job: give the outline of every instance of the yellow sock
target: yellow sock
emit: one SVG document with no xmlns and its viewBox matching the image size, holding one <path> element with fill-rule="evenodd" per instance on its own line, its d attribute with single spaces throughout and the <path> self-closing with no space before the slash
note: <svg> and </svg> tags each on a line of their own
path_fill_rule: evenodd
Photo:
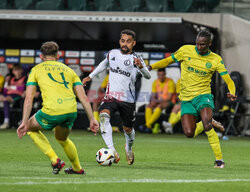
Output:
<svg viewBox="0 0 250 192">
<path fill-rule="evenodd" d="M 71 161 L 73 170 L 76 171 L 80 171 L 82 169 L 80 164 L 76 148 L 73 142 L 68 138 L 66 138 L 68 139 L 64 141 L 58 140 L 57 140 L 62 146 L 63 147 L 66 154 L 70 161 Z"/>
<path fill-rule="evenodd" d="M 148 122 L 147 124 L 146 122 L 146 126 L 149 128 L 151 128 L 152 124 L 160 117 L 162 109 L 161 111 L 161 108 L 157 107 L 157 109 L 156 107 L 153 113 Z"/>
<path fill-rule="evenodd" d="M 217 133 L 215 132 L 213 128 L 209 131 L 205 132 L 207 134 L 208 138 L 208 140 L 213 151 L 216 158 L 216 160 L 222 160 L 222 155 L 219 139 Z"/>
<path fill-rule="evenodd" d="M 175 124 L 181 120 L 181 112 L 180 111 L 177 113 L 171 112 L 168 122 L 171 123 L 171 124 L 173 128 Z"/>
<path fill-rule="evenodd" d="M 149 121 L 152 115 L 152 109 L 148 107 L 147 106 L 145 113 L 145 120 L 146 124 L 145 122 L 146 125 Z"/>
<path fill-rule="evenodd" d="M 57 161 L 58 156 L 57 156 L 55 152 L 52 148 L 49 142 L 45 136 L 41 131 L 36 131 L 38 132 L 29 132 L 27 133 L 31 138 L 33 141 L 44 154 L 47 155 L 52 163 L 53 164 L 55 164 Z"/>
<path fill-rule="evenodd" d="M 194 137 L 198 136 L 204 129 L 202 122 L 201 120 L 200 122 L 196 123 L 196 127 Z"/>
<path fill-rule="evenodd" d="M 94 111 L 93 114 L 95 119 L 99 122 L 100 122 L 99 116 L 99 112 L 98 111 Z"/>
</svg>

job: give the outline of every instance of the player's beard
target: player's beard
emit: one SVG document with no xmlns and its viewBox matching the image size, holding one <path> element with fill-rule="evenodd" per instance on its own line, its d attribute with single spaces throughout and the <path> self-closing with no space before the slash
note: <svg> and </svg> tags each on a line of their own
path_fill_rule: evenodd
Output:
<svg viewBox="0 0 250 192">
<path fill-rule="evenodd" d="M 130 52 L 130 50 L 127 46 L 123 46 L 122 48 L 121 46 L 121 52 L 124 54 L 126 54 Z M 127 49 L 122 49 L 125 48 Z"/>
</svg>

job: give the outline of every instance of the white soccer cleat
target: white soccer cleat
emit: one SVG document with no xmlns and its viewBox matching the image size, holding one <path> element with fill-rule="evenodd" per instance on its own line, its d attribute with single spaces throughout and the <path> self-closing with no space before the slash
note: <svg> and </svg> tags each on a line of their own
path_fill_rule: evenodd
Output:
<svg viewBox="0 0 250 192">
<path fill-rule="evenodd" d="M 9 128 L 9 124 L 7 123 L 3 123 L 0 127 L 0 129 L 5 129 Z"/>
<path fill-rule="evenodd" d="M 134 162 L 134 153 L 131 151 L 127 152 L 126 150 L 125 152 L 127 161 L 129 165 L 132 165 Z"/>
<path fill-rule="evenodd" d="M 164 129 L 165 133 L 169 134 L 173 134 L 173 128 L 171 124 L 171 123 L 164 121 L 162 122 L 162 126 Z"/>
</svg>

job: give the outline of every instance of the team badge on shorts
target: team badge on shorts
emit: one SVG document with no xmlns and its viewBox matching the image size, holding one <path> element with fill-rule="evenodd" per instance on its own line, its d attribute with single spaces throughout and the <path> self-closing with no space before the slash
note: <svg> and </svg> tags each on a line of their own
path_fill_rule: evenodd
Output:
<svg viewBox="0 0 250 192">
<path fill-rule="evenodd" d="M 41 121 L 44 125 L 48 125 L 48 121 L 46 119 L 42 119 Z"/>
</svg>

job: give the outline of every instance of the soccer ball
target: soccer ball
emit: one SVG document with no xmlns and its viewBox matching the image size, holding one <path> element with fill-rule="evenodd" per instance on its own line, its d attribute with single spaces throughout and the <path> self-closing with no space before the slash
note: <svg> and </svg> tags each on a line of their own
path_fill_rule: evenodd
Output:
<svg viewBox="0 0 250 192">
<path fill-rule="evenodd" d="M 99 164 L 103 166 L 108 166 L 112 165 L 112 162 L 113 164 L 115 157 L 114 159 L 114 155 L 111 149 L 105 148 L 101 148 L 101 149 L 97 151 L 96 156 L 96 160 L 98 163 Z"/>
</svg>

